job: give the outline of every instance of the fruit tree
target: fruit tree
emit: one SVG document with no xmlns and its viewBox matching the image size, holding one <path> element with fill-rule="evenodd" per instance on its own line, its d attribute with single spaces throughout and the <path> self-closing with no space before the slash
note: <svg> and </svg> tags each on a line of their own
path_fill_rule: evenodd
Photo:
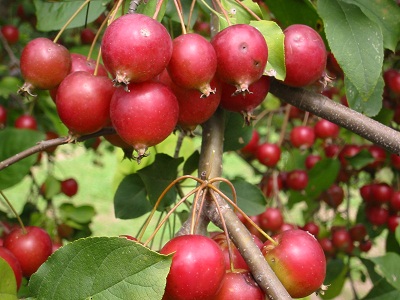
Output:
<svg viewBox="0 0 400 300">
<path fill-rule="evenodd" d="M 395 0 L 184 0 L 107 0 L 53 1 L 31 0 L 1 4 L 0 61 L 0 294 L 9 299 L 269 299 L 316 298 L 329 299 L 400 299 L 400 124 L 400 2 Z M 95 164 L 101 176 L 111 171 L 102 165 L 102 155 L 119 157 L 128 166 L 117 177 L 112 209 L 116 220 L 134 220 L 135 228 L 118 236 L 92 236 L 92 223 L 96 213 L 93 204 L 83 204 L 81 178 L 98 187 L 97 179 L 86 173 L 87 165 L 74 165 L 76 177 L 59 175 L 60 161 L 79 152 L 92 152 L 96 158 L 86 164 Z M 14 199 L 10 190 L 23 187 L 29 191 L 25 199 Z"/>
</svg>

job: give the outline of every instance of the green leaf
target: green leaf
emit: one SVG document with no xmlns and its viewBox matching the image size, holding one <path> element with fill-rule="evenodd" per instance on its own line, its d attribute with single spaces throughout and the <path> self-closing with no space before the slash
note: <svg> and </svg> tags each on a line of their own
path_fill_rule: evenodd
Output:
<svg viewBox="0 0 400 300">
<path fill-rule="evenodd" d="M 161 299 L 164 292 L 166 277 L 169 271 L 172 257 L 160 255 L 137 243 L 125 238 L 111 237 L 93 237 L 75 241 L 64 246 L 54 253 L 39 269 L 31 278 L 29 286 L 32 293 L 38 300 L 59 299 L 66 299 L 67 294 L 68 300 L 97 299 L 119 300 L 124 299 Z"/>
<path fill-rule="evenodd" d="M 195 150 L 192 155 L 189 156 L 185 161 L 183 169 L 183 174 L 185 175 L 189 175 L 196 171 L 198 168 L 200 156 L 200 154 L 198 150 Z"/>
<path fill-rule="evenodd" d="M 376 283 L 374 283 L 373 287 L 364 298 L 361 299 L 365 300 L 396 300 L 400 299 L 400 291 L 395 289 L 387 281 L 382 279 Z"/>
<path fill-rule="evenodd" d="M 346 159 L 352 167 L 358 170 L 366 166 L 371 163 L 375 160 L 371 153 L 366 149 L 363 149 L 355 155 L 351 157 L 346 157 Z"/>
<path fill-rule="evenodd" d="M 34 0 L 35 10 L 36 8 L 37 24 L 36 29 L 40 31 L 52 31 L 61 29 L 64 25 L 78 9 L 82 5 L 84 1 L 58 1 L 58 2 L 38 0 Z M 86 22 L 90 23 L 97 19 L 106 9 L 106 5 L 104 5 L 110 1 L 100 0 L 92 0 L 88 6 L 84 7 L 68 26 L 67 28 L 74 28 L 84 26 Z"/>
<path fill-rule="evenodd" d="M 323 191 L 327 189 L 335 182 L 340 169 L 340 162 L 335 159 L 325 158 L 316 163 L 313 168 L 308 171 L 309 182 L 306 188 L 306 195 L 310 198 L 314 198 L 319 195 Z"/>
<path fill-rule="evenodd" d="M 332 299 L 336 297 L 341 294 L 346 279 L 346 275 L 348 270 L 348 268 L 344 263 L 342 259 L 338 258 L 335 258 L 328 260 L 327 264 L 326 277 L 324 281 L 324 285 L 328 285 L 328 289 L 325 293 L 325 295 L 321 296 L 324 299 Z"/>
<path fill-rule="evenodd" d="M 0 256 L 0 279 L 1 277 L 0 284 L 0 299 L 5 300 L 17 300 L 17 285 L 14 273 L 12 269 L 8 263 L 2 258 Z"/>
<path fill-rule="evenodd" d="M 398 244 L 400 244 L 400 226 L 397 226 L 395 232 L 395 237 Z"/>
<path fill-rule="evenodd" d="M 243 180 L 232 180 L 231 182 L 235 188 L 237 199 L 237 203 L 240 208 L 248 215 L 256 215 L 265 210 L 266 202 L 265 196 L 262 192 L 258 187 Z M 232 200 L 233 200 L 233 195 L 231 189 L 227 184 L 222 182 L 220 185 L 220 190 Z"/>
<path fill-rule="evenodd" d="M 262 20 L 263 21 L 251 21 L 250 24 L 259 30 L 263 35 L 267 43 L 268 49 L 268 62 L 264 72 L 267 75 L 276 77 L 277 79 L 284 80 L 286 73 L 285 65 L 284 46 L 284 35 L 282 29 L 275 22 Z"/>
<path fill-rule="evenodd" d="M 63 220 L 71 220 L 81 224 L 85 224 L 91 222 L 92 218 L 95 216 L 95 212 L 94 207 L 89 205 L 75 206 L 71 203 L 64 203 L 59 207 L 60 215 Z"/>
<path fill-rule="evenodd" d="M 6 76 L 0 79 L 0 96 L 6 98 L 8 98 L 10 94 L 14 94 L 18 88 L 18 87 L 22 86 L 22 84 L 21 80 L 16 77 Z"/>
<path fill-rule="evenodd" d="M 374 92 L 381 74 L 383 59 L 383 38 L 382 33 L 378 25 L 364 14 L 358 6 L 346 3 L 340 0 L 320 0 L 318 3 L 318 11 L 324 22 L 326 37 L 332 52 L 343 70 L 345 75 L 352 83 L 363 101 L 367 101 Z"/>
<path fill-rule="evenodd" d="M 385 251 L 388 252 L 400 253 L 400 245 L 393 232 L 389 231 L 387 236 L 386 239 Z M 398 225 L 396 229 L 400 227 Z"/>
<path fill-rule="evenodd" d="M 146 196 L 147 194 L 144 184 L 142 180 L 138 174 L 130 174 L 124 178 L 118 187 L 114 197 L 114 209 L 116 218 L 125 219 L 131 219 L 139 217 L 151 211 L 152 207 Z"/>
<path fill-rule="evenodd" d="M 61 184 L 59 180 L 53 176 L 51 175 L 49 175 L 46 179 L 44 183 L 45 187 L 45 195 L 44 195 L 46 199 L 50 199 L 61 192 Z"/>
<path fill-rule="evenodd" d="M 285 28 L 293 24 L 304 24 L 309 26 L 315 29 L 321 27 L 321 21 L 314 7 L 309 0 L 286 0 L 284 1 L 268 0 L 263 1 L 266 3 L 269 9 L 278 21 L 282 28 Z"/>
<path fill-rule="evenodd" d="M 378 271 L 390 284 L 398 290 L 400 290 L 400 283 L 398 279 L 400 278 L 400 257 L 397 253 L 389 252 L 382 256 L 371 258 L 371 259 L 375 264 Z"/>
<path fill-rule="evenodd" d="M 177 177 L 177 169 L 179 165 L 183 162 L 183 158 L 173 158 L 165 154 L 160 153 L 156 155 L 155 160 L 152 164 L 142 169 L 137 172 L 140 177 L 144 183 L 147 191 L 148 197 L 152 206 L 156 203 L 159 197 L 167 186 Z M 173 187 L 165 196 L 158 209 L 162 209 L 170 205 L 175 202 L 177 192 Z"/>
<path fill-rule="evenodd" d="M 0 162 L 15 155 L 33 146 L 38 142 L 45 139 L 44 134 L 37 131 L 11 128 L 6 128 L 0 132 L 0 144 L 5 146 L 0 147 Z M 37 160 L 37 154 L 34 154 L 11 165 L 0 171 L 0 190 L 8 188 L 18 183 L 28 174 L 31 167 Z"/>
<path fill-rule="evenodd" d="M 368 99 L 362 99 L 357 89 L 349 79 L 346 76 L 344 79 L 345 83 L 346 95 L 349 105 L 352 109 L 371 117 L 376 116 L 380 111 L 382 107 L 382 96 L 384 88 L 385 83 L 382 77 L 379 78 L 374 90 Z"/>
<path fill-rule="evenodd" d="M 250 13 L 234 0 L 222 0 L 221 2 L 223 6 L 228 14 L 229 18 L 233 24 L 249 24 L 250 21 L 255 19 L 254 18 Z M 258 4 L 257 4 L 251 0 L 243 0 L 245 1 L 241 1 L 241 3 L 253 12 L 259 17 L 261 18 L 262 17 L 262 13 L 260 8 Z"/>
<path fill-rule="evenodd" d="M 383 39 L 384 47 L 394 52 L 396 49 L 397 44 L 400 38 L 400 9 L 398 5 L 394 1 L 390 0 L 371 0 L 367 1 L 363 0 L 345 0 L 345 2 L 354 4 L 360 7 L 364 14 L 379 25 L 383 34 Z"/>
<path fill-rule="evenodd" d="M 250 126 L 246 126 L 242 115 L 238 113 L 225 113 L 226 117 L 224 137 L 224 151 L 233 151 L 238 150 L 244 147 L 250 140 L 252 136 L 253 128 Z"/>
<path fill-rule="evenodd" d="M 154 13 L 156 12 L 156 8 L 159 1 L 157 0 L 151 0 L 144 3 L 143 2 L 138 6 L 137 11 L 137 13 L 140 13 L 148 16 L 153 17 Z M 168 1 L 164 1 L 162 4 L 157 16 L 157 19 L 160 23 L 163 18 L 165 13 Z"/>
</svg>

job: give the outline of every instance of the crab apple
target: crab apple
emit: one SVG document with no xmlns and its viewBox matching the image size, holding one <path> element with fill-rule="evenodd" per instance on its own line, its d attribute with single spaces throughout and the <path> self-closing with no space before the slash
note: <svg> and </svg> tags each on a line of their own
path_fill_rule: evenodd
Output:
<svg viewBox="0 0 400 300">
<path fill-rule="evenodd" d="M 365 225 L 361 223 L 357 223 L 350 228 L 349 231 L 350 236 L 353 241 L 357 241 L 360 242 L 364 240 L 367 235 L 367 230 Z"/>
<path fill-rule="evenodd" d="M 152 79 L 163 71 L 167 66 L 171 58 L 173 46 L 171 38 L 165 27 L 160 23 L 150 17 L 136 13 L 134 14 L 126 14 L 113 21 L 107 28 L 104 33 L 102 40 L 101 47 L 103 63 L 106 68 L 113 76 L 116 83 L 126 85 L 132 82 L 143 82 Z"/>
<path fill-rule="evenodd" d="M 389 212 L 386 208 L 379 206 L 371 205 L 366 207 L 366 215 L 367 219 L 372 225 L 379 226 L 386 224 L 389 217 Z"/>
<path fill-rule="evenodd" d="M 339 228 L 341 229 L 334 230 L 332 233 L 332 242 L 334 247 L 338 250 L 344 250 L 348 248 L 352 242 L 352 240 L 349 232 L 344 228 Z"/>
<path fill-rule="evenodd" d="M 386 183 L 376 183 L 371 185 L 371 195 L 374 202 L 379 203 L 385 203 L 389 202 L 392 196 L 393 192 L 393 188 Z"/>
<path fill-rule="evenodd" d="M 79 71 L 70 74 L 64 79 L 58 88 L 56 99 L 56 105 L 57 111 L 61 120 L 70 131 L 73 134 L 81 135 L 93 133 L 103 128 L 109 121 L 110 102 L 115 89 L 111 81 L 108 77 L 100 76 L 95 76 L 87 72 Z"/>
<path fill-rule="evenodd" d="M 289 172 L 286 179 L 286 183 L 287 187 L 293 190 L 300 191 L 305 189 L 308 183 L 308 175 L 306 171 L 300 169 L 296 169 Z"/>
<path fill-rule="evenodd" d="M 257 130 L 253 130 L 251 138 L 249 142 L 242 148 L 240 150 L 241 153 L 246 156 L 255 156 L 256 154 L 257 149 L 259 145 L 260 136 Z M 0 110 L 0 114 L 1 116 L 1 112 Z"/>
<path fill-rule="evenodd" d="M 331 256 L 335 255 L 336 251 L 336 250 L 334 247 L 331 239 L 327 237 L 326 237 L 319 239 L 319 242 L 326 256 Z"/>
<path fill-rule="evenodd" d="M 329 145 L 324 145 L 324 152 L 326 157 L 331 158 L 335 157 L 339 154 L 341 149 L 339 145 L 333 144 L 327 144 Z"/>
<path fill-rule="evenodd" d="M 236 86 L 238 92 L 248 91 L 251 84 L 262 77 L 268 58 L 268 47 L 264 37 L 256 28 L 246 24 L 235 24 L 222 30 L 215 35 L 211 41 L 217 55 L 217 69 L 216 74 L 222 81 Z"/>
<path fill-rule="evenodd" d="M 279 230 L 283 224 L 284 223 L 284 219 L 281 210 L 277 208 L 272 207 L 268 207 L 264 212 L 260 214 L 259 219 L 261 228 L 266 231 L 270 231 L 275 232 Z"/>
<path fill-rule="evenodd" d="M 0 105 L 0 128 L 3 128 L 5 126 L 7 119 L 7 110 L 4 106 Z"/>
<path fill-rule="evenodd" d="M 266 260 L 292 298 L 297 298 L 306 297 L 319 289 L 322 285 L 325 278 L 326 270 L 326 261 L 323 249 L 315 237 L 307 232 L 299 229 L 285 231 L 274 237 L 276 244 L 272 243 L 268 240 L 264 245 L 262 252 Z"/>
<path fill-rule="evenodd" d="M 52 89 L 59 85 L 64 78 L 68 75 L 71 67 L 71 57 L 69 51 L 63 46 L 54 42 L 46 38 L 40 37 L 30 41 L 25 47 L 21 53 L 20 62 L 21 75 L 25 81 L 24 85 L 19 90 L 20 93 L 31 93 L 34 88 L 41 89 Z"/>
<path fill-rule="evenodd" d="M 69 74 L 79 71 L 84 71 L 89 73 L 95 76 L 94 71 L 95 73 L 97 62 L 93 59 L 89 59 L 84 55 L 76 53 L 71 53 L 71 68 Z M 100 63 L 99 62 L 96 75 L 99 76 L 108 76 L 108 73 L 104 66 Z M 55 88 L 50 90 L 50 95 L 54 102 L 56 101 L 56 96 L 58 88 L 58 87 Z"/>
<path fill-rule="evenodd" d="M 84 28 L 80 33 L 80 37 L 82 44 L 88 44 L 88 45 L 92 44 L 95 38 L 95 34 L 92 29 L 88 28 Z"/>
<path fill-rule="evenodd" d="M 78 185 L 77 181 L 73 178 L 69 178 L 62 181 L 61 182 L 61 192 L 66 195 L 66 196 L 71 197 L 77 194 L 78 190 Z"/>
<path fill-rule="evenodd" d="M 242 92 L 236 93 L 236 87 L 233 85 L 227 83 L 223 83 L 222 86 L 221 107 L 229 111 L 237 112 L 250 116 L 254 109 L 260 105 L 268 94 L 270 85 L 270 76 L 263 76 L 249 86 L 250 93 L 246 92 Z"/>
<path fill-rule="evenodd" d="M 281 151 L 280 147 L 276 144 L 272 143 L 263 143 L 257 147 L 256 154 L 256 156 L 259 162 L 264 165 L 268 167 L 272 167 L 276 166 L 276 165 L 280 159 L 281 155 Z"/>
<path fill-rule="evenodd" d="M 336 138 L 338 136 L 339 132 L 339 126 L 325 119 L 319 119 L 314 126 L 314 132 L 316 137 L 322 139 L 332 138 Z"/>
<path fill-rule="evenodd" d="M 2 246 L 0 246 L 0 258 L 4 259 L 9 265 L 13 271 L 15 277 L 17 288 L 18 291 L 22 281 L 22 271 L 21 266 L 18 260 L 12 252 L 6 248 Z"/>
<path fill-rule="evenodd" d="M 262 178 L 261 184 L 260 182 L 261 189 L 265 196 L 267 197 L 271 197 L 276 194 L 281 190 L 283 189 L 283 183 L 282 178 L 278 175 L 279 176 L 271 175 L 267 175 Z"/>
<path fill-rule="evenodd" d="M 334 183 L 325 191 L 321 193 L 320 199 L 330 206 L 331 207 L 336 209 L 344 200 L 344 192 L 343 188 L 339 185 L 335 183 Z"/>
<path fill-rule="evenodd" d="M 297 226 L 293 224 L 289 223 L 283 223 L 278 232 L 279 233 L 284 232 L 282 231 L 297 229 Z"/>
<path fill-rule="evenodd" d="M 394 94 L 399 95 L 400 95 L 400 72 L 394 69 L 390 69 L 386 71 L 385 74 L 384 79 L 385 77 L 385 82 L 388 87 Z"/>
<path fill-rule="evenodd" d="M 321 160 L 322 159 L 320 155 L 312 154 L 311 154 L 307 156 L 305 160 L 305 167 L 309 170 L 313 168 L 315 164 Z"/>
<path fill-rule="evenodd" d="M 284 83 L 291 86 L 298 87 L 307 86 L 313 83 L 322 77 L 326 66 L 327 56 L 325 45 L 320 35 L 312 28 L 306 25 L 300 24 L 295 24 L 287 27 L 284 31 L 285 39 L 284 37 L 285 54 L 286 76 Z"/>
<path fill-rule="evenodd" d="M 395 232 L 398 225 L 399 225 L 400 221 L 400 216 L 394 215 L 392 215 L 388 217 L 387 224 L 388 229 L 392 232 Z"/>
<path fill-rule="evenodd" d="M 390 207 L 393 211 L 398 212 L 400 211 L 400 191 L 393 191 L 392 195 L 389 201 L 389 203 Z"/>
<path fill-rule="evenodd" d="M 247 264 L 237 248 L 231 240 L 227 241 L 226 236 L 224 232 L 212 236 L 212 239 L 217 243 L 224 255 L 225 266 L 226 270 L 230 270 L 231 266 L 235 269 L 240 269 L 249 270 L 249 268 Z M 232 252 L 232 256 L 229 255 L 229 245 L 231 248 Z"/>
<path fill-rule="evenodd" d="M 70 73 L 76 72 L 79 71 L 85 71 L 93 75 L 95 71 L 97 62 L 93 59 L 88 59 L 88 57 L 84 55 L 76 53 L 71 53 L 71 66 Z M 96 75 L 99 76 L 108 76 L 107 70 L 105 68 L 101 63 L 99 63 Z"/>
<path fill-rule="evenodd" d="M 390 156 L 390 158 L 391 164 L 390 164 L 394 169 L 399 170 L 400 170 L 400 156 L 396 154 L 392 153 Z"/>
<path fill-rule="evenodd" d="M 317 237 L 319 233 L 319 227 L 316 223 L 312 222 L 308 222 L 301 228 L 302 230 L 307 231 L 314 236 Z"/>
<path fill-rule="evenodd" d="M 234 272 L 230 271 L 227 271 L 222 281 L 221 286 L 216 295 L 211 299 L 218 300 L 229 300 L 233 299 L 238 300 L 261 300 L 265 299 L 265 295 L 252 276 L 248 271 L 242 270 L 235 270 Z"/>
<path fill-rule="evenodd" d="M 113 126 L 122 139 L 134 148 L 139 154 L 139 158 L 143 157 L 148 147 L 153 146 L 161 142 L 171 134 L 177 124 L 179 116 L 179 105 L 177 100 L 170 88 L 163 84 L 158 82 L 145 82 L 136 84 L 132 83 L 127 87 L 135 92 L 127 92 L 121 87 L 116 90 L 111 100 L 110 115 Z"/>
<path fill-rule="evenodd" d="M 192 132 L 198 125 L 203 123 L 209 119 L 215 112 L 220 104 L 221 96 L 221 84 L 219 80 L 215 78 L 212 79 L 209 84 L 211 88 L 216 91 L 207 97 L 201 99 L 201 93 L 196 89 L 189 89 L 183 88 L 177 85 L 172 81 L 170 76 L 167 71 L 163 71 L 159 77 L 159 81 L 167 85 L 175 95 L 179 105 L 179 116 L 177 125 L 181 127 L 185 131 Z"/>
<path fill-rule="evenodd" d="M 208 40 L 202 36 L 196 33 L 187 33 L 179 36 L 173 40 L 173 48 L 172 55 L 167 67 L 168 72 L 173 82 L 179 86 L 188 89 L 195 89 L 200 91 L 203 97 L 208 97 L 211 93 L 215 93 L 214 89 L 210 87 L 210 82 L 214 77 L 217 67 L 217 57 L 214 48 Z"/>
<path fill-rule="evenodd" d="M 366 240 L 361 242 L 360 241 L 359 247 L 360 251 L 364 252 L 368 252 L 372 247 L 372 241 L 369 239 Z"/>
<path fill-rule="evenodd" d="M 338 157 L 343 167 L 347 167 L 349 164 L 349 160 L 347 159 L 350 159 L 358 154 L 362 149 L 359 145 L 351 144 L 347 144 L 349 145 L 345 145 L 340 151 L 338 155 Z"/>
<path fill-rule="evenodd" d="M 52 252 L 52 242 L 48 233 L 40 227 L 32 226 L 26 226 L 25 231 L 21 228 L 16 228 L 7 235 L 4 240 L 4 247 L 11 251 L 19 261 L 22 270 L 23 276 L 29 277 L 45 262 Z"/>
<path fill-rule="evenodd" d="M 312 146 L 314 144 L 315 140 L 315 135 L 314 130 L 311 126 L 299 125 L 301 126 L 296 126 L 291 130 L 290 135 L 290 141 L 293 146 L 297 148 L 308 148 Z"/>
<path fill-rule="evenodd" d="M 371 183 L 369 183 L 360 187 L 359 192 L 361 197 L 364 202 L 373 202 L 372 191 L 371 193 L 372 186 L 375 184 Z"/>
<path fill-rule="evenodd" d="M 15 44 L 18 42 L 19 38 L 19 30 L 16 26 L 12 25 L 5 25 L 1 27 L 1 32 L 6 40 L 10 45 Z"/>
<path fill-rule="evenodd" d="M 365 167 L 368 170 L 375 170 L 380 167 L 385 163 L 387 155 L 386 156 L 386 151 L 381 147 L 377 145 L 371 145 L 367 146 L 367 148 L 368 151 L 372 156 L 374 160 Z"/>
<path fill-rule="evenodd" d="M 218 290 L 225 275 L 225 269 L 224 256 L 217 243 L 210 238 L 199 235 L 184 235 L 173 238 L 162 247 L 160 253 L 165 255 L 174 253 L 170 270 L 166 280 L 166 284 L 165 293 L 163 299 L 167 300 L 172 299 L 177 300 L 182 299 L 186 300 L 195 299 L 207 299 L 213 297 Z"/>
<path fill-rule="evenodd" d="M 36 120 L 35 117 L 30 115 L 25 114 L 20 116 L 15 120 L 14 125 L 15 128 L 22 129 L 36 130 L 38 129 L 38 125 Z"/>
</svg>

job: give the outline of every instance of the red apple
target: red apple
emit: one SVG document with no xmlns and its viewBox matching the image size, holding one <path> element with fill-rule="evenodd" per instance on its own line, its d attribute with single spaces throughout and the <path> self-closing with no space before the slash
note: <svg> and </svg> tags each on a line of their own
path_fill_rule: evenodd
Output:
<svg viewBox="0 0 400 300">
<path fill-rule="evenodd" d="M 177 300 L 202 299 L 206 299 L 214 296 L 218 290 L 225 274 L 225 269 L 224 256 L 217 243 L 210 238 L 199 235 L 186 235 L 176 237 L 167 242 L 160 251 L 161 254 L 174 254 L 169 274 L 168 273 L 165 293 L 163 299 L 168 300 L 172 299 Z"/>
<path fill-rule="evenodd" d="M 292 298 L 297 298 L 305 297 L 316 291 L 322 286 L 326 273 L 326 260 L 323 249 L 315 237 L 307 232 L 299 229 L 285 231 L 274 237 L 277 245 L 272 244 L 270 240 L 266 242 L 262 250 L 264 257 Z"/>
<path fill-rule="evenodd" d="M 22 228 L 16 228 L 7 235 L 4 240 L 4 247 L 11 251 L 13 253 L 20 263 L 23 275 L 27 277 L 31 276 L 47 259 L 52 253 L 52 242 L 48 233 L 40 227 L 32 226 L 25 227 L 26 231 L 25 233 Z"/>
</svg>

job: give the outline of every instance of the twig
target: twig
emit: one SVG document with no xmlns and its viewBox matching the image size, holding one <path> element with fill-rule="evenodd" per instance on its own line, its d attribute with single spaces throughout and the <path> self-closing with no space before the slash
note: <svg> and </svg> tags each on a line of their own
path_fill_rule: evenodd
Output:
<svg viewBox="0 0 400 300">
<path fill-rule="evenodd" d="M 275 79 L 271 79 L 271 83 L 270 92 L 277 97 L 282 99 L 286 102 L 301 109 L 328 120 L 359 135 L 375 144 L 380 145 L 388 151 L 393 153 L 400 154 L 400 132 L 393 129 L 360 113 L 353 110 L 320 94 L 304 89 L 291 87 L 287 86 Z"/>
<path fill-rule="evenodd" d="M 42 151 L 51 147 L 57 146 L 65 144 L 71 143 L 71 137 L 67 136 L 68 137 L 61 137 L 54 139 L 41 141 L 36 145 L 21 152 L 5 160 L 0 162 L 0 171 L 21 160 L 29 156 Z M 114 134 L 115 132 L 114 128 L 108 127 L 94 133 L 87 135 L 81 136 L 75 140 L 77 142 L 81 142 L 93 138 L 101 136 L 110 134 Z"/>
</svg>

